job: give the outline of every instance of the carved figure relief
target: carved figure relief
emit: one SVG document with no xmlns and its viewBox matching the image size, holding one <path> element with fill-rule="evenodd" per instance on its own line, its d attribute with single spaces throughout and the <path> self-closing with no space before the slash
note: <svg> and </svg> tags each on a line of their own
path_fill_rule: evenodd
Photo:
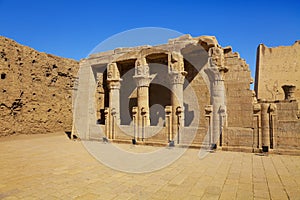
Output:
<svg viewBox="0 0 300 200">
<path fill-rule="evenodd" d="M 278 81 L 276 81 L 278 80 L 274 81 L 273 86 L 271 83 L 270 85 L 266 84 L 265 83 L 266 91 L 268 91 L 271 95 L 273 100 L 279 100 L 277 99 L 280 94 L 283 94 L 279 92 L 279 90 Z M 271 87 L 272 89 L 269 88 Z"/>
<path fill-rule="evenodd" d="M 138 75 L 149 75 L 149 68 L 148 64 L 146 60 L 146 58 L 141 58 L 136 60 L 135 69 L 135 74 Z"/>
<path fill-rule="evenodd" d="M 169 56 L 169 71 L 177 71 L 181 72 L 179 71 L 184 71 L 184 67 L 183 56 L 180 54 L 176 52 L 172 52 Z"/>
<path fill-rule="evenodd" d="M 221 47 L 211 47 L 209 50 L 210 64 L 213 66 L 221 67 L 224 66 L 224 60 L 225 62 L 223 50 Z"/>
<path fill-rule="evenodd" d="M 95 96 L 95 105 L 96 109 L 97 113 L 96 111 L 96 116 L 99 121 L 103 120 L 101 114 L 101 110 L 104 109 L 104 96 L 103 79 L 103 75 L 104 74 L 101 73 L 97 74 L 97 84 Z"/>
<path fill-rule="evenodd" d="M 120 77 L 119 71 L 117 67 L 117 64 L 115 63 L 110 63 L 108 66 L 107 78 L 110 79 L 119 79 Z"/>
</svg>

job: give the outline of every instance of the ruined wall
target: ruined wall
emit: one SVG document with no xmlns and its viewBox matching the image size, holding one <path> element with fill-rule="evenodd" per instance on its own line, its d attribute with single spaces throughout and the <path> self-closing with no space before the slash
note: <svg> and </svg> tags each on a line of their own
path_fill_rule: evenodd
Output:
<svg viewBox="0 0 300 200">
<path fill-rule="evenodd" d="M 29 134 L 42 133 L 71 130 L 72 126 L 72 95 L 73 85 L 78 68 L 78 62 L 74 60 L 62 58 L 48 54 L 38 52 L 33 49 L 19 44 L 14 41 L 0 36 L 0 125 L 0 136 L 15 134 Z"/>
<path fill-rule="evenodd" d="M 252 92 L 250 89 L 250 85 L 252 81 L 251 74 L 249 67 L 245 60 L 240 58 L 239 54 L 236 52 L 232 52 L 231 48 L 225 48 L 224 51 L 225 62 L 225 66 L 228 68 L 228 72 L 225 73 L 225 78 L 226 98 L 227 112 L 228 116 L 227 119 L 228 123 L 228 127 L 237 127 L 248 128 L 252 127 Z"/>
<path fill-rule="evenodd" d="M 253 138 L 253 132 L 252 128 L 253 126 L 252 119 L 253 111 L 252 96 L 252 92 L 250 89 L 250 85 L 252 82 L 251 73 L 248 65 L 245 60 L 241 58 L 237 52 L 232 52 L 231 46 L 226 48 L 224 48 L 225 65 L 228 70 L 224 75 L 224 82 L 226 90 L 227 123 L 227 127 L 224 128 L 224 132 L 222 134 L 220 146 L 221 144 L 224 150 L 234 150 L 233 148 L 241 147 L 252 148 Z M 237 150 L 241 149 L 234 149 Z"/>
<path fill-rule="evenodd" d="M 252 82 L 251 73 L 248 64 L 240 57 L 238 53 L 232 51 L 231 47 L 225 47 L 224 50 L 225 65 L 228 71 L 224 75 L 224 81 L 226 93 L 227 121 L 228 126 L 224 131 L 223 137 L 218 145 L 222 143 L 222 146 L 237 146 L 252 147 L 253 139 L 253 131 L 252 129 L 253 125 L 252 120 L 253 116 L 252 92 L 250 89 L 250 85 Z M 200 128 L 197 134 L 198 143 L 201 143 L 207 132 L 208 121 L 205 118 L 205 106 L 210 104 L 210 95 L 207 84 L 205 82 L 201 74 L 188 65 L 184 69 L 188 72 L 187 79 L 191 76 L 194 76 L 190 83 L 196 93 L 198 100 L 200 115 Z M 189 96 L 184 96 L 184 98 L 189 98 Z"/>
<path fill-rule="evenodd" d="M 284 93 L 281 87 L 286 84 L 290 85 L 291 84 L 295 85 L 296 87 L 295 95 L 297 100 L 300 101 L 300 45 L 300 41 L 296 41 L 292 46 L 282 46 L 271 48 L 268 47 L 263 44 L 259 44 L 257 51 L 257 62 L 256 71 L 255 90 L 257 94 L 258 99 L 275 100 L 284 100 Z"/>
</svg>

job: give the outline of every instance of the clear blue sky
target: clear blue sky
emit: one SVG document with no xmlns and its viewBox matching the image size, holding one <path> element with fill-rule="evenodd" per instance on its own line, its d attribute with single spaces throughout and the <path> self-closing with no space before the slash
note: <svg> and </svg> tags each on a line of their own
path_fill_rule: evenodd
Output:
<svg viewBox="0 0 300 200">
<path fill-rule="evenodd" d="M 68 1 L 58 0 L 46 1 L 38 0 L 34 1 L 0 0 L 0 34 L 37 50 L 78 60 L 87 56 L 92 49 L 102 41 L 113 35 L 129 29 L 144 27 L 162 27 L 171 29 L 194 36 L 207 35 L 215 35 L 222 46 L 232 46 L 234 51 L 239 52 L 242 58 L 246 59 L 252 70 L 252 77 L 254 73 L 257 46 L 262 42 L 268 46 L 292 45 L 296 40 L 300 40 L 300 2 L 296 0 L 275 1 L 232 1 L 210 1 L 189 0 L 181 1 L 160 1 L 156 0 L 148 1 L 92 1 L 88 0 L 82 1 Z"/>
</svg>

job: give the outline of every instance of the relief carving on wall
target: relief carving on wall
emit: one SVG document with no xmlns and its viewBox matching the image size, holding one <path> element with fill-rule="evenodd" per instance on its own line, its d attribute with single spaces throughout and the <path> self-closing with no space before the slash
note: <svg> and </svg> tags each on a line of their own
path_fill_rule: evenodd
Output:
<svg viewBox="0 0 300 200">
<path fill-rule="evenodd" d="M 100 118 L 102 118 L 101 114 L 101 110 L 104 109 L 104 96 L 103 79 L 103 75 L 104 74 L 101 73 L 97 74 L 97 83 L 95 97 L 96 116 L 98 120 L 103 120 Z"/>
<path fill-rule="evenodd" d="M 275 81 L 273 82 L 275 83 L 268 85 L 270 84 L 265 84 L 266 90 L 266 91 L 270 93 L 271 95 L 272 100 L 279 100 L 278 97 L 279 96 L 283 93 L 279 92 L 280 90 L 279 83 L 278 85 L 278 80 L 277 80 Z M 271 88 L 271 89 L 269 88 L 270 86 Z"/>
</svg>

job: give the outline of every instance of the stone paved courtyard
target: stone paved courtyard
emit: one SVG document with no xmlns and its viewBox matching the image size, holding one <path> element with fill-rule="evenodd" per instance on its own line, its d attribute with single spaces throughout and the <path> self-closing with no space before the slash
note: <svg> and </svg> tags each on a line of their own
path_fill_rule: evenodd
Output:
<svg viewBox="0 0 300 200">
<path fill-rule="evenodd" d="M 171 165 L 156 172 L 141 174 L 130 174 L 116 171 L 105 166 L 93 158 L 85 149 L 80 142 L 69 140 L 63 132 L 49 135 L 28 135 L 0 138 L 0 199 L 244 199 L 300 199 L 300 156 L 276 155 L 262 156 L 248 153 L 228 152 L 221 152 L 211 153 L 201 161 L 197 156 L 199 149 L 190 149 L 179 159 Z M 150 147 L 136 146 L 137 152 L 147 148 L 159 148 L 157 147 Z"/>
</svg>

